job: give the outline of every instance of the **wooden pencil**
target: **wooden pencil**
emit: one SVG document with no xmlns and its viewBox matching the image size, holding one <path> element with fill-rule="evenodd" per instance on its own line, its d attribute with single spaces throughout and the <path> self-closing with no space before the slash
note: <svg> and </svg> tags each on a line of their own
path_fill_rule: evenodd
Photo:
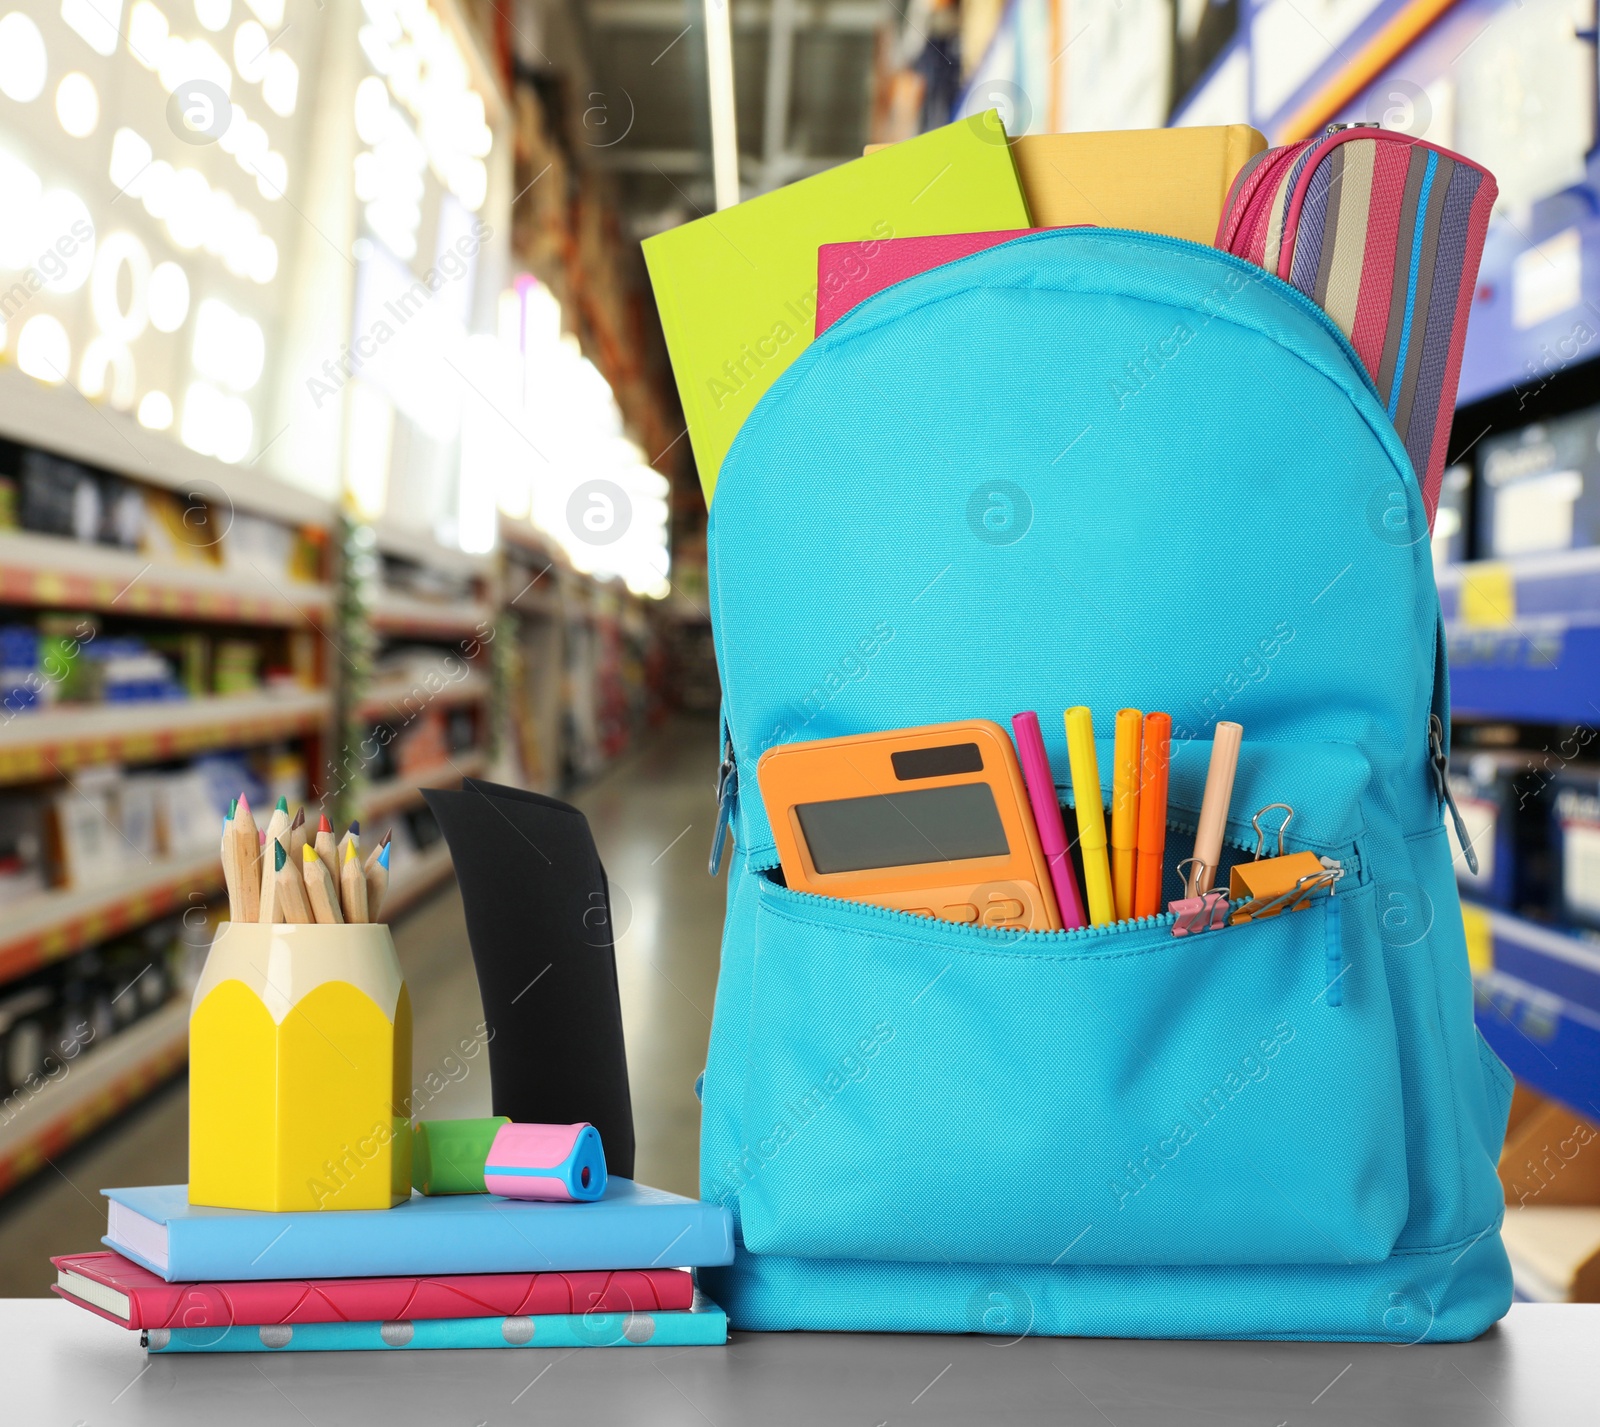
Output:
<svg viewBox="0 0 1600 1427">
<path fill-rule="evenodd" d="M 259 833 L 250 809 L 247 795 L 241 792 L 236 805 L 232 826 L 240 902 L 239 919 L 246 922 L 258 921 L 260 907 L 261 873 L 262 860 Z"/>
<path fill-rule="evenodd" d="M 269 852 L 273 841 L 284 840 L 287 854 L 287 833 L 290 822 L 287 806 L 286 798 L 280 797 L 265 829 L 264 848 Z"/>
<path fill-rule="evenodd" d="M 304 806 L 297 811 L 290 825 L 286 851 L 292 865 L 299 867 L 302 860 L 302 849 L 307 843 L 310 831 L 306 818 Z"/>
<path fill-rule="evenodd" d="M 220 844 L 220 855 L 228 900 L 230 921 L 238 922 L 241 918 L 241 906 L 239 890 L 238 867 L 231 827 L 231 807 L 229 814 L 224 816 Z"/>
<path fill-rule="evenodd" d="M 264 855 L 261 860 L 264 869 L 259 889 L 259 906 L 257 920 L 260 924 L 272 924 L 285 919 L 278 906 L 278 886 L 272 859 Z"/>
<path fill-rule="evenodd" d="M 358 842 L 352 838 L 346 849 L 346 857 L 341 869 L 340 890 L 342 896 L 345 921 L 351 923 L 366 923 L 369 919 L 366 877 L 359 856 Z"/>
<path fill-rule="evenodd" d="M 314 920 L 319 924 L 338 925 L 345 921 L 341 913 L 338 891 L 323 862 L 310 845 L 303 845 L 301 851 L 301 871 L 307 897 Z"/>
<path fill-rule="evenodd" d="M 303 871 L 288 862 L 286 848 L 281 840 L 274 843 L 274 860 L 278 922 L 294 924 L 311 924 L 314 919 L 310 902 L 307 896 Z"/>
<path fill-rule="evenodd" d="M 346 849 L 352 839 L 359 839 L 361 830 L 359 820 L 350 823 L 346 833 L 337 841 L 335 862 L 337 868 L 341 868 L 345 859 Z"/>
<path fill-rule="evenodd" d="M 369 921 L 377 922 L 388 889 L 390 876 L 390 835 L 386 835 L 384 840 L 367 859 L 364 869 L 366 884 L 367 916 Z"/>
<path fill-rule="evenodd" d="M 324 813 L 320 817 L 318 827 L 312 844 L 316 853 L 323 861 L 329 872 L 331 878 L 337 883 L 340 870 L 337 858 L 337 849 L 332 833 L 332 825 Z"/>
</svg>

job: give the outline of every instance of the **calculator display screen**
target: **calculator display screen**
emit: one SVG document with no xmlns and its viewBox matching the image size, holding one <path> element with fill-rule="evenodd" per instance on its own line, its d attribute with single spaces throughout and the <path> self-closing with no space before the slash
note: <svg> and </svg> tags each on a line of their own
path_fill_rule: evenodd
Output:
<svg viewBox="0 0 1600 1427">
<path fill-rule="evenodd" d="M 1008 855 L 1010 851 L 994 796 L 987 782 L 967 784 L 797 805 L 795 809 L 815 869 L 822 874 L 908 866 Z"/>
</svg>

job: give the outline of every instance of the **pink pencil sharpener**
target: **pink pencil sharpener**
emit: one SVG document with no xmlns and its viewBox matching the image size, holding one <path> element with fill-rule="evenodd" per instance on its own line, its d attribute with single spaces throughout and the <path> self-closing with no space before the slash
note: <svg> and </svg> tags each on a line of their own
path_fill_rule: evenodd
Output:
<svg viewBox="0 0 1600 1427">
<path fill-rule="evenodd" d="M 501 1126 L 494 1138 L 483 1171 L 488 1193 L 519 1199 L 555 1201 L 593 1201 L 603 1196 L 608 1176 L 600 1134 L 591 1123 L 559 1125 L 512 1123 Z"/>
</svg>

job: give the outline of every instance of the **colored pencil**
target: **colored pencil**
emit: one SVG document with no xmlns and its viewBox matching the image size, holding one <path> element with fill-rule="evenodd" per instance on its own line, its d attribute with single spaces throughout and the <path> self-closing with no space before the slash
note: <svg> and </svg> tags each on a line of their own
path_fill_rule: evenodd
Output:
<svg viewBox="0 0 1600 1427">
<path fill-rule="evenodd" d="M 359 839 L 361 830 L 359 820 L 350 823 L 346 833 L 338 841 L 336 847 L 336 868 L 342 867 L 345 858 L 346 848 L 352 838 Z"/>
<path fill-rule="evenodd" d="M 347 846 L 345 860 L 342 866 L 339 886 L 342 897 L 345 920 L 350 923 L 366 923 L 369 919 L 366 877 L 359 856 L 358 843 L 353 838 Z"/>
<path fill-rule="evenodd" d="M 290 825 L 286 851 L 292 865 L 299 866 L 302 859 L 302 850 L 307 843 L 310 832 L 303 805 L 297 811 Z"/>
<path fill-rule="evenodd" d="M 376 922 L 387 893 L 390 877 L 390 835 L 386 835 L 382 843 L 368 858 L 364 869 L 367 888 L 367 919 Z"/>
<path fill-rule="evenodd" d="M 332 827 L 328 817 L 324 814 L 319 817 L 319 823 L 312 844 L 317 855 L 321 858 L 328 870 L 331 877 L 337 881 L 339 870 L 336 845 L 332 833 Z"/>
<path fill-rule="evenodd" d="M 277 908 L 277 921 L 294 924 L 311 924 L 314 920 L 311 905 L 308 899 L 302 870 L 288 862 L 286 848 L 282 840 L 273 843 Z"/>
<path fill-rule="evenodd" d="M 241 911 L 239 889 L 238 866 L 232 835 L 230 815 L 224 815 L 220 845 L 220 854 L 228 900 L 230 921 L 240 921 Z"/>
<path fill-rule="evenodd" d="M 301 848 L 301 871 L 309 904 L 315 921 L 319 924 L 338 925 L 345 921 L 341 911 L 338 891 L 323 862 L 312 847 L 306 845 Z"/>
<path fill-rule="evenodd" d="M 257 921 L 260 907 L 261 873 L 262 860 L 259 833 L 250 809 L 247 794 L 240 793 L 231 825 L 233 833 L 240 901 L 239 920 L 247 922 Z"/>
</svg>

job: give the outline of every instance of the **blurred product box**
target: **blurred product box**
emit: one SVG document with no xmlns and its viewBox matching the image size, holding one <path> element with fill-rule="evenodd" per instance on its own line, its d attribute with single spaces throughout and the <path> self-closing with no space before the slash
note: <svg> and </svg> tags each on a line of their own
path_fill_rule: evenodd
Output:
<svg viewBox="0 0 1600 1427">
<path fill-rule="evenodd" d="M 217 640 L 215 644 L 213 674 L 213 690 L 218 695 L 243 695 L 256 693 L 260 686 L 260 649 L 253 640 L 229 638 Z"/>
<path fill-rule="evenodd" d="M 147 510 L 143 488 L 120 477 L 94 472 L 74 462 L 35 450 L 24 450 L 19 463 L 19 523 L 24 530 L 135 550 L 143 544 Z"/>
<path fill-rule="evenodd" d="M 1552 818 L 1559 886 L 1559 906 L 1562 920 L 1569 925 L 1600 932 L 1600 769 L 1567 770 L 1557 777 Z"/>
<path fill-rule="evenodd" d="M 1545 756 L 1516 750 L 1460 754 L 1450 760 L 1449 783 L 1480 866 L 1476 875 L 1469 868 L 1451 819 L 1446 822 L 1458 885 L 1464 897 L 1486 905 L 1550 921 L 1551 860 L 1548 829 L 1553 777 L 1541 767 Z"/>
<path fill-rule="evenodd" d="M 39 797 L 34 793 L 12 792 L 0 796 L 0 908 L 40 892 L 47 884 L 44 856 L 43 813 Z"/>
<path fill-rule="evenodd" d="M 1600 410 L 1592 409 L 1531 426 L 1484 442 L 1480 466 L 1482 477 L 1477 493 L 1478 557 L 1505 558 L 1600 545 Z"/>
<path fill-rule="evenodd" d="M 122 774 L 115 765 L 103 765 L 79 770 L 71 787 L 54 792 L 52 799 L 59 884 L 78 890 L 87 890 L 120 879 L 129 868 L 129 859 L 136 855 L 124 839 L 121 829 L 120 795 Z"/>
</svg>

